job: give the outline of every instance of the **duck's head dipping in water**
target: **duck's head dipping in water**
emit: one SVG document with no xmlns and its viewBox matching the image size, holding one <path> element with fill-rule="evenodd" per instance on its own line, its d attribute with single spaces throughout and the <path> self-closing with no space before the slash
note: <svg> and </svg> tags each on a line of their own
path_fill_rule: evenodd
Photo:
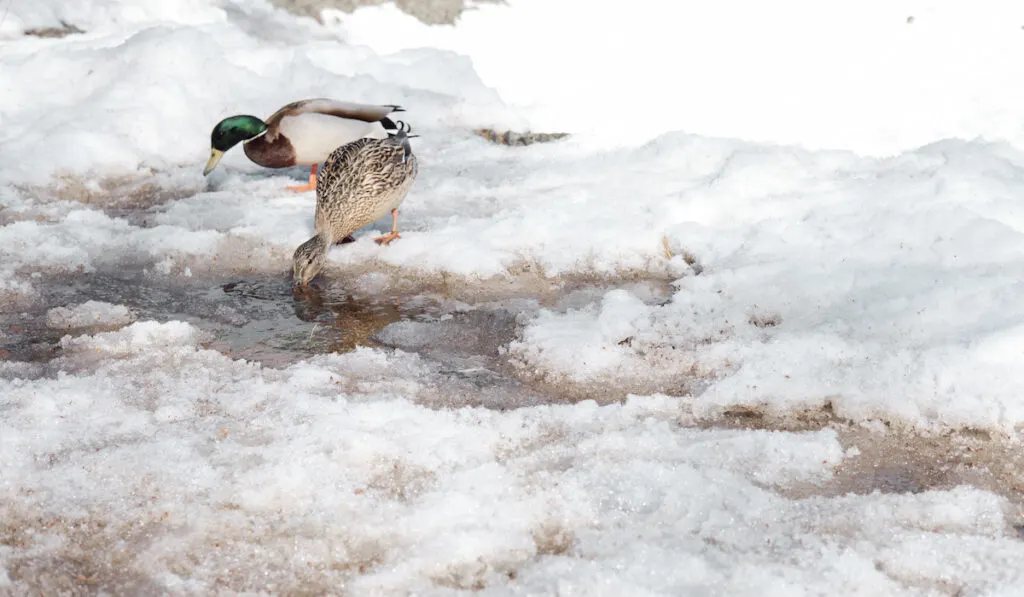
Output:
<svg viewBox="0 0 1024 597">
<path fill-rule="evenodd" d="M 211 150 L 210 157 L 204 170 L 204 176 L 209 174 L 217 165 L 224 153 L 239 143 L 252 139 L 267 131 L 267 124 L 257 117 L 248 115 L 236 115 L 224 119 L 215 126 L 211 133 Z"/>
<path fill-rule="evenodd" d="M 307 285 L 322 269 L 330 246 L 329 240 L 323 234 L 318 234 L 300 245 L 293 254 L 293 280 L 295 284 Z"/>
<path fill-rule="evenodd" d="M 398 208 L 405 198 L 418 171 L 418 162 L 409 143 L 411 127 L 399 120 L 394 131 L 385 139 L 365 137 L 338 147 L 327 157 L 317 181 L 317 201 L 315 215 L 315 235 L 297 248 L 293 255 L 293 280 L 296 285 L 305 286 L 322 270 L 329 250 L 337 239 L 345 240 L 355 231 L 374 222 L 390 212 L 392 219 L 392 231 L 374 239 L 378 244 L 385 245 L 400 237 L 397 227 Z"/>
</svg>

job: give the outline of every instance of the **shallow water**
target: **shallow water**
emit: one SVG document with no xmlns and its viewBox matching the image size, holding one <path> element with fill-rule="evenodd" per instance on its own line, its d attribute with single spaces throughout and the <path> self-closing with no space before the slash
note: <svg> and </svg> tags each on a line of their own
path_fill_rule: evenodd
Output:
<svg viewBox="0 0 1024 597">
<path fill-rule="evenodd" d="M 359 296 L 329 288 L 295 293 L 287 277 L 253 276 L 232 279 L 174 280 L 144 275 L 140 272 L 102 273 L 55 277 L 40 285 L 42 299 L 30 311 L 0 314 L 0 324 L 11 332 L 0 340 L 0 345 L 10 360 L 45 362 L 57 355 L 61 336 L 109 330 L 112 326 L 97 326 L 68 330 L 47 328 L 45 314 L 54 307 L 78 304 L 91 300 L 126 306 L 133 310 L 140 320 L 185 320 L 209 333 L 212 338 L 205 346 L 231 356 L 259 362 L 269 366 L 285 366 L 314 354 L 352 350 L 357 346 L 374 344 L 373 335 L 391 323 L 405 319 L 417 320 L 438 312 L 438 302 L 427 297 Z"/>
<path fill-rule="evenodd" d="M 273 367 L 283 367 L 317 354 L 352 351 L 361 345 L 416 353 L 432 366 L 432 376 L 420 400 L 438 409 L 471 406 L 504 409 L 589 399 L 604 403 L 626 399 L 626 389 L 547 384 L 524 378 L 507 361 L 502 349 L 518 337 L 521 324 L 541 303 L 558 308 L 577 307 L 624 283 L 609 281 L 567 285 L 557 297 L 530 302 L 527 286 L 511 290 L 504 300 L 491 296 L 476 305 L 431 292 L 358 293 L 320 279 L 308 291 L 294 288 L 287 274 L 189 278 L 146 275 L 141 269 L 55 276 L 35 281 L 42 297 L 29 311 L 0 314 L 0 359 L 44 364 L 41 375 L 56 374 L 44 365 L 60 355 L 60 337 L 109 330 L 119 326 L 98 326 L 68 330 L 47 328 L 45 315 L 48 309 L 96 300 L 130 307 L 140 320 L 184 320 L 209 333 L 205 348 Z M 860 454 L 847 458 L 827 485 L 785 488 L 792 497 L 831 496 L 852 493 L 913 493 L 970 484 L 1008 496 L 1014 504 L 1024 504 L 1024 451 L 1019 442 L 961 433 L 929 437 L 888 429 L 869 431 L 825 414 L 817 417 L 794 414 L 792 420 L 774 420 L 752 413 L 727 412 L 720 420 L 681 421 L 682 425 L 760 429 L 836 429 L 845 448 L 856 447 Z M 650 300 L 660 300 L 665 289 L 657 283 L 648 286 Z"/>
</svg>

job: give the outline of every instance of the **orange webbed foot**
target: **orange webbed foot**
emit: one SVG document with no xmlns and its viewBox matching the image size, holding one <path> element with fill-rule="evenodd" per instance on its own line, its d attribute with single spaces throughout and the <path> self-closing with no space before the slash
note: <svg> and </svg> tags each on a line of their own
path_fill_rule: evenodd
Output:
<svg viewBox="0 0 1024 597">
<path fill-rule="evenodd" d="M 395 240 L 401 238 L 397 231 L 394 231 L 382 236 L 374 238 L 374 241 L 378 244 L 386 245 Z"/>
<path fill-rule="evenodd" d="M 317 164 L 313 164 L 311 167 L 311 172 L 308 184 L 296 186 L 287 186 L 286 189 L 296 192 L 304 192 L 316 189 L 317 175 Z"/>
</svg>

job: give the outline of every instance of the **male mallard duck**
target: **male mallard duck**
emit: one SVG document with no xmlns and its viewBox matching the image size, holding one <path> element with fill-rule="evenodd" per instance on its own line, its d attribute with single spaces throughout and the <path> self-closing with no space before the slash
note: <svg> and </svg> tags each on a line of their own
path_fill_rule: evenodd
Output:
<svg viewBox="0 0 1024 597">
<path fill-rule="evenodd" d="M 334 242 L 383 217 L 390 212 L 393 218 L 393 227 L 390 233 L 374 239 L 378 244 L 387 244 L 400 237 L 397 228 L 398 206 L 403 202 L 418 172 L 418 162 L 409 143 L 411 127 L 399 120 L 397 130 L 384 139 L 362 138 L 338 148 L 324 162 L 316 187 L 315 235 L 297 248 L 293 256 L 293 274 L 295 282 L 306 286 L 321 270 L 329 249 Z"/>
<path fill-rule="evenodd" d="M 335 148 L 363 137 L 376 136 L 395 130 L 396 125 L 387 115 L 405 110 L 395 105 L 368 105 L 318 98 L 293 102 L 279 109 L 265 121 L 250 115 L 238 115 L 225 118 L 214 127 L 211 134 L 211 154 L 204 170 L 204 176 L 209 174 L 216 166 L 225 152 L 243 140 L 243 149 L 248 158 L 256 164 L 270 168 L 281 168 L 302 165 L 312 166 L 308 185 L 286 187 L 298 193 L 316 188 L 317 163 L 322 163 Z"/>
</svg>

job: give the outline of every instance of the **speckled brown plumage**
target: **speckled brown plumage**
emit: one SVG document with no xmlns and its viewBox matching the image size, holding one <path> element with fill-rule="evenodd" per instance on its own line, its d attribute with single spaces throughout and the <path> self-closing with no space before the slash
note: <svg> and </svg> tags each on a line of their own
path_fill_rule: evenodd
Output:
<svg viewBox="0 0 1024 597">
<path fill-rule="evenodd" d="M 403 131 L 382 140 L 367 138 L 357 140 L 339 148 L 330 155 L 319 172 L 316 191 L 317 201 L 315 220 L 317 231 L 329 231 L 331 242 L 383 217 L 399 206 L 408 192 L 418 171 L 418 161 L 411 151 L 407 136 Z"/>
<path fill-rule="evenodd" d="M 358 229 L 392 213 L 394 220 L 393 232 L 377 240 L 386 243 L 397 237 L 397 209 L 407 195 L 418 172 L 418 161 L 410 146 L 409 126 L 399 122 L 398 131 L 385 139 L 362 138 L 337 148 L 325 161 L 317 179 L 317 202 L 315 216 L 315 235 L 297 248 L 293 257 L 293 271 L 296 282 L 308 283 L 321 269 L 329 247 Z"/>
</svg>

